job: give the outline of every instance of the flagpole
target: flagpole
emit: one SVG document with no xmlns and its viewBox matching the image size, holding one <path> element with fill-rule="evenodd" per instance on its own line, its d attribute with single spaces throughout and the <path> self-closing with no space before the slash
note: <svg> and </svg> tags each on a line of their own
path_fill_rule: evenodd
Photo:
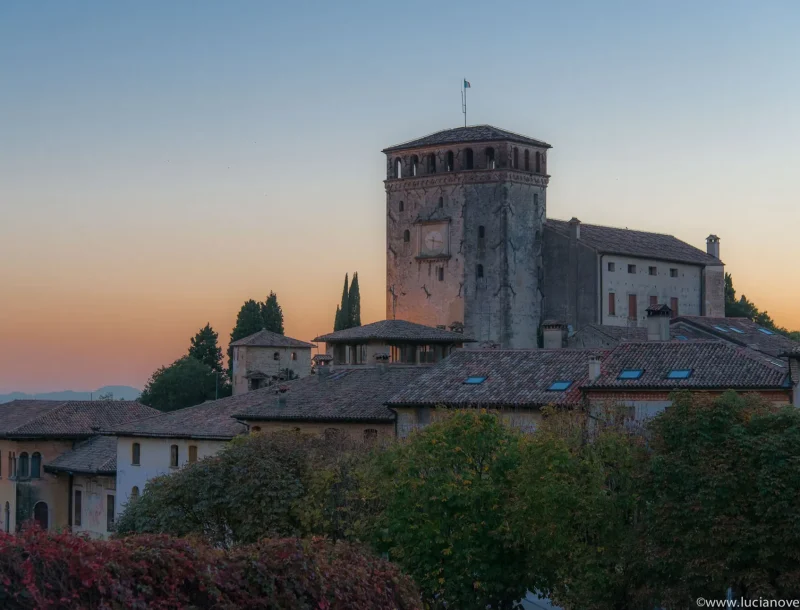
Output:
<svg viewBox="0 0 800 610">
<path fill-rule="evenodd" d="M 468 126 L 467 125 L 467 99 L 466 84 L 466 80 L 464 77 L 462 80 L 462 87 L 464 94 L 464 127 Z"/>
</svg>

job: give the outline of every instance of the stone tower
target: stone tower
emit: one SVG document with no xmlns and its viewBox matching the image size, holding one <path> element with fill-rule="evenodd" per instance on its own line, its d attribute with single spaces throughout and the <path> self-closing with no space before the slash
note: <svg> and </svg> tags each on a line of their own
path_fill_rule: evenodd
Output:
<svg viewBox="0 0 800 610">
<path fill-rule="evenodd" d="M 402 319 L 432 326 L 448 327 L 463 323 L 465 334 L 484 344 L 488 342 L 504 348 L 535 348 L 541 315 L 542 239 L 546 211 L 547 163 L 547 143 L 486 125 L 450 129 L 383 150 L 387 157 L 386 201 L 387 233 L 387 319 Z"/>
</svg>

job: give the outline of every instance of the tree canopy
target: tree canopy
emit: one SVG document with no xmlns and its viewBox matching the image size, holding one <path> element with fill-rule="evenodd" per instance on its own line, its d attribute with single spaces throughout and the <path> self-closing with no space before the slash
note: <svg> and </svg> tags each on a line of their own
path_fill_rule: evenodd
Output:
<svg viewBox="0 0 800 610">
<path fill-rule="evenodd" d="M 271 291 L 267 298 L 264 302 L 258 302 L 252 299 L 247 300 L 242 306 L 237 316 L 236 324 L 231 332 L 228 351 L 228 375 L 232 377 L 232 365 L 233 349 L 230 344 L 238 340 L 246 337 L 265 329 L 280 334 L 284 334 L 283 317 L 282 309 L 277 300 L 277 295 Z"/>
<path fill-rule="evenodd" d="M 360 292 L 357 272 L 354 272 L 352 281 L 348 288 L 348 274 L 345 275 L 344 285 L 340 305 L 337 306 L 334 322 L 334 332 L 354 327 L 361 326 L 360 299 Z"/>
<path fill-rule="evenodd" d="M 141 403 L 163 411 L 169 411 L 196 405 L 215 398 L 217 390 L 216 374 L 210 367 L 196 359 L 185 355 L 168 366 L 157 369 L 151 376 L 139 399 Z"/>
<path fill-rule="evenodd" d="M 190 340 L 190 346 L 188 351 L 188 355 L 209 367 L 212 371 L 219 372 L 223 372 L 222 357 L 222 353 L 221 349 L 218 345 L 218 335 L 208 323 L 203 327 Z"/>
<path fill-rule="evenodd" d="M 270 292 L 266 300 L 261 306 L 261 313 L 265 330 L 284 335 L 284 321 L 282 309 L 277 300 L 277 296 L 274 292 Z"/>
</svg>

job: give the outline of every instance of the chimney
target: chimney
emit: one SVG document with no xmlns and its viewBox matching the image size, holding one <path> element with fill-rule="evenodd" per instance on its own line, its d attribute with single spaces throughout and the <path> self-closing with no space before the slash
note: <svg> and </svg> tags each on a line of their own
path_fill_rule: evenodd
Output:
<svg viewBox="0 0 800 610">
<path fill-rule="evenodd" d="M 570 238 L 576 240 L 580 240 L 580 228 L 581 224 L 580 220 L 574 217 L 569 221 L 570 231 Z"/>
<path fill-rule="evenodd" d="M 706 239 L 707 245 L 707 253 L 715 258 L 720 259 L 720 238 L 714 234 L 710 234 Z"/>
<path fill-rule="evenodd" d="M 542 323 L 543 345 L 544 349 L 561 349 L 564 345 L 564 324 L 555 320 L 547 320 Z"/>
<path fill-rule="evenodd" d="M 595 381 L 600 377 L 601 373 L 601 362 L 598 356 L 593 356 L 589 358 L 589 381 L 591 382 Z"/>
<path fill-rule="evenodd" d="M 289 391 L 289 387 L 282 385 L 278 387 L 277 394 L 277 406 L 280 408 L 286 407 L 287 401 L 287 395 Z"/>
<path fill-rule="evenodd" d="M 647 308 L 647 337 L 648 341 L 668 341 L 670 338 L 670 322 L 672 315 L 672 311 L 668 306 L 661 304 L 661 305 L 656 304 Z"/>
<path fill-rule="evenodd" d="M 379 374 L 383 375 L 387 370 L 388 364 L 390 357 L 389 353 L 384 352 L 380 352 L 375 354 L 376 364 Z"/>
</svg>

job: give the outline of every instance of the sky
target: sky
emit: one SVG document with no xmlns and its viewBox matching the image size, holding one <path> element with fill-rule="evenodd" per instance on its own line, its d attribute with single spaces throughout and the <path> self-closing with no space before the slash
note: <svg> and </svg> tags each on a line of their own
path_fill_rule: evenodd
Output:
<svg viewBox="0 0 800 610">
<path fill-rule="evenodd" d="M 721 236 L 721 256 L 738 289 L 782 325 L 800 330 L 800 181 L 800 78 L 800 4 L 792 1 L 556 2 L 324 2 L 210 1 L 68 2 L 0 2 L 0 391 L 90 390 L 110 383 L 142 387 L 153 370 L 185 354 L 191 335 L 209 321 L 225 345 L 242 302 L 276 292 L 284 312 L 286 334 L 306 341 L 331 329 L 345 273 L 359 272 L 364 323 L 385 317 L 385 147 L 461 123 L 460 79 L 469 79 L 468 123 L 494 125 L 550 142 L 547 216 L 669 233 L 703 249 L 708 233 Z"/>
</svg>

